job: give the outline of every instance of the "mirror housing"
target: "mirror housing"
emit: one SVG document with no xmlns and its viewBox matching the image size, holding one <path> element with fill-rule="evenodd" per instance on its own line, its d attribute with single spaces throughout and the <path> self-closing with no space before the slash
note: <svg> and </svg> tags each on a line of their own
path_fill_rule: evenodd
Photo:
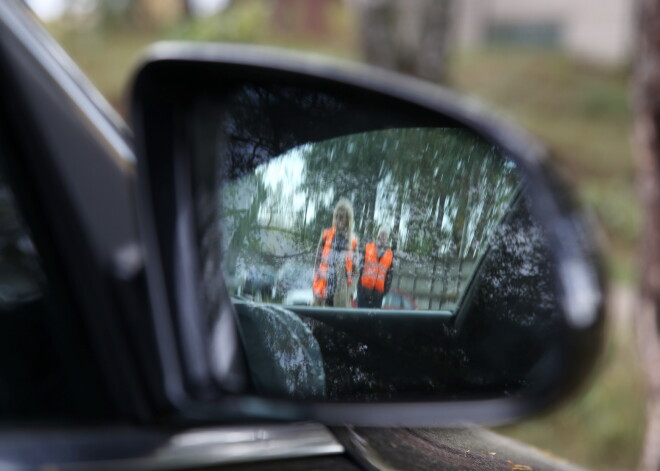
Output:
<svg viewBox="0 0 660 471">
<path fill-rule="evenodd" d="M 162 381 L 151 385 L 155 396 L 165 398 L 164 408 L 174 409 L 177 414 L 202 422 L 247 418 L 298 420 L 311 418 L 329 424 L 384 425 L 453 425 L 467 421 L 492 424 L 510 421 L 552 404 L 569 394 L 587 375 L 603 341 L 603 283 L 594 247 L 584 221 L 564 185 L 550 167 L 550 156 L 543 146 L 523 132 L 486 113 L 480 106 L 443 88 L 381 70 L 306 56 L 298 56 L 253 46 L 164 43 L 152 48 L 134 80 L 130 118 L 136 135 L 141 220 L 146 243 L 147 273 Z M 247 390 L 256 377 L 250 374 L 251 355 L 240 327 L 243 301 L 231 296 L 227 273 L 219 269 L 220 261 L 202 257 L 203 217 L 196 202 L 200 198 L 193 149 L 202 138 L 190 123 L 200 106 L 213 106 L 218 93 L 242 83 L 256 83 L 265 90 L 273 84 L 313 93 L 321 92 L 340 99 L 359 110 L 376 110 L 353 119 L 350 112 L 335 126 L 308 126 L 302 131 L 290 131 L 302 142 L 325 142 L 333 137 L 382 129 L 451 127 L 466 130 L 493 146 L 514 163 L 527 209 L 544 233 L 558 331 L 562 332 L 547 344 L 552 353 L 552 368 L 539 360 L 535 374 L 539 381 L 534 387 L 511 393 L 467 395 L 459 390 L 450 395 L 351 396 L 349 392 L 329 399 L 284 397 Z M 289 131 L 287 121 L 302 122 L 316 107 L 294 110 L 280 109 L 273 125 Z M 348 310 L 342 311 L 332 322 L 352 320 L 364 330 L 365 315 Z M 400 318 L 409 327 L 420 329 L 428 319 L 402 312 Z M 274 154 L 240 168 L 241 174 L 278 155 Z M 284 310 L 312 318 L 322 314 L 288 307 Z M 300 143 L 294 140 L 274 147 L 283 153 Z M 228 116 L 223 101 L 218 107 Z M 207 289 L 211 278 L 214 289 Z M 384 314 L 373 314 L 382 321 Z M 236 169 L 223 167 L 225 173 Z M 247 125 L 256 126 L 252 118 Z"/>
</svg>

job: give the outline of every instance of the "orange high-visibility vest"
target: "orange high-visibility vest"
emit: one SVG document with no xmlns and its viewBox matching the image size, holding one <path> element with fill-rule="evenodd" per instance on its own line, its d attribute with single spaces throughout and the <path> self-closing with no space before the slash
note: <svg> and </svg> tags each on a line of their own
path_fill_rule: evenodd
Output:
<svg viewBox="0 0 660 471">
<path fill-rule="evenodd" d="M 313 285 L 313 293 L 320 298 L 325 299 L 327 295 L 327 284 L 329 261 L 332 248 L 332 244 L 335 234 L 335 227 L 323 230 L 324 247 L 322 253 L 321 262 L 314 278 Z M 351 240 L 351 250 L 346 253 L 346 270 L 348 287 L 352 285 L 353 259 L 353 254 L 357 245 L 357 240 L 354 235 Z"/>
<path fill-rule="evenodd" d="M 375 242 L 369 242 L 365 248 L 365 257 L 361 280 L 361 285 L 365 288 L 373 290 L 374 289 L 383 294 L 385 290 L 385 283 L 386 275 L 392 264 L 393 254 L 391 250 L 387 249 L 379 261 L 377 248 Z"/>
</svg>

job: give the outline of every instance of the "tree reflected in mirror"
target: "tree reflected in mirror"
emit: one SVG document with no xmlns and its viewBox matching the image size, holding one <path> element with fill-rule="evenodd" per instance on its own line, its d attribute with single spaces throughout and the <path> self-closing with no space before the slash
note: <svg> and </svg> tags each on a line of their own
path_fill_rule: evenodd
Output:
<svg viewBox="0 0 660 471">
<path fill-rule="evenodd" d="M 225 185 L 222 198 L 224 266 L 234 294 L 253 300 L 287 304 L 314 304 L 313 281 L 319 266 L 317 253 L 323 231 L 332 227 L 334 207 L 343 197 L 352 207 L 352 234 L 358 241 L 353 257 L 357 275 L 352 282 L 352 300 L 356 301 L 365 265 L 365 247 L 376 240 L 380 228 L 387 236 L 382 246 L 391 249 L 394 256 L 388 271 L 392 272 L 386 307 L 454 311 L 493 231 L 509 207 L 519 187 L 514 165 L 502 157 L 498 149 L 467 131 L 449 128 L 445 129 L 395 129 L 357 134 L 299 146 Z M 349 244 L 345 244 L 343 253 L 353 251 Z"/>
</svg>

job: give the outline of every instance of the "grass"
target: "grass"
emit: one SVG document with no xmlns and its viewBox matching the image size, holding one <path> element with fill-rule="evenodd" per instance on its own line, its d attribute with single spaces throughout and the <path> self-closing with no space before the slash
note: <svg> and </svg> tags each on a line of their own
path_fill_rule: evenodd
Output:
<svg viewBox="0 0 660 471">
<path fill-rule="evenodd" d="M 73 58 L 78 65 L 104 95 L 118 110 L 123 111 L 126 107 L 126 93 L 133 73 L 141 55 L 147 46 L 155 41 L 156 36 L 153 32 L 128 31 L 123 34 L 111 33 L 93 30 L 81 32 L 60 28 L 54 25 L 51 32 Z"/>
<path fill-rule="evenodd" d="M 311 39 L 295 24 L 289 30 L 281 29 L 267 21 L 272 2 L 262 0 L 243 0 L 222 14 L 198 19 L 183 21 L 175 24 L 149 28 L 137 28 L 126 25 L 110 28 L 93 27 L 89 25 L 72 28 L 67 22 L 47 24 L 50 33 L 56 38 L 112 104 L 121 110 L 125 109 L 126 91 L 136 64 L 146 47 L 159 40 L 178 40 L 260 44 L 284 48 L 301 50 L 356 60 L 355 29 L 351 16 L 346 14 L 340 3 L 327 10 L 328 18 L 325 32 Z"/>
<path fill-rule="evenodd" d="M 543 140 L 550 148 L 558 168 L 577 189 L 577 198 L 593 211 L 600 226 L 603 230 L 604 252 L 607 256 L 606 265 L 611 280 L 631 284 L 637 282 L 635 252 L 640 235 L 642 212 L 635 190 L 634 180 L 635 176 L 631 144 L 631 127 L 632 117 L 628 97 L 628 74 L 624 71 L 604 71 L 583 66 L 556 52 L 519 49 L 490 49 L 458 55 L 452 59 L 450 85 L 490 105 L 503 116 L 523 126 Z"/>
<path fill-rule="evenodd" d="M 640 372 L 637 366 L 637 358 L 631 329 L 611 333 L 604 356 L 587 389 L 559 408 L 542 416 L 534 418 L 496 430 L 501 433 L 539 448 L 556 456 L 565 458 L 594 470 L 611 471 L 634 469 L 640 454 L 645 422 L 645 394 Z"/>
<path fill-rule="evenodd" d="M 608 280 L 614 286 L 624 285 L 624 290 L 632 290 L 637 281 L 636 247 L 639 241 L 642 213 L 634 188 L 634 168 L 631 144 L 631 112 L 628 100 L 628 79 L 625 71 L 607 71 L 587 68 L 553 51 L 508 50 L 494 49 L 473 52 L 455 57 L 452 64 L 451 82 L 454 87 L 492 106 L 504 116 L 522 125 L 539 137 L 552 149 L 558 169 L 575 185 L 578 199 L 593 211 L 602 243 Z M 610 328 L 604 355 L 588 386 L 570 402 L 546 414 L 497 431 L 592 469 L 607 471 L 635 468 L 643 440 L 645 417 L 645 393 L 636 355 L 631 312 L 612 313 L 619 320 Z M 627 322 L 621 320 L 621 315 L 628 315 Z"/>
</svg>

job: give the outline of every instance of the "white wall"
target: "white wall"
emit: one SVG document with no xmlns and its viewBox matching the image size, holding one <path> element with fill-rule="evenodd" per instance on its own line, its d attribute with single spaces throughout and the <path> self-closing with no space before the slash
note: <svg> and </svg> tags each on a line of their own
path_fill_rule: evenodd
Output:
<svg viewBox="0 0 660 471">
<path fill-rule="evenodd" d="M 585 61 L 605 65 L 616 65 L 626 62 L 631 49 L 633 33 L 634 0 L 546 0 L 457 0 L 456 5 L 455 39 L 459 48 L 468 48 L 476 46 L 484 40 L 488 23 L 504 22 L 511 23 L 519 22 L 524 23 L 556 22 L 561 28 L 561 45 L 571 54 Z"/>
<path fill-rule="evenodd" d="M 632 48 L 634 29 L 634 0 L 595 0 L 589 1 L 581 0 L 574 3 L 575 14 L 570 17 L 567 29 L 566 42 L 568 49 L 577 56 L 595 63 L 612 64 L 620 63 L 628 59 Z"/>
</svg>

